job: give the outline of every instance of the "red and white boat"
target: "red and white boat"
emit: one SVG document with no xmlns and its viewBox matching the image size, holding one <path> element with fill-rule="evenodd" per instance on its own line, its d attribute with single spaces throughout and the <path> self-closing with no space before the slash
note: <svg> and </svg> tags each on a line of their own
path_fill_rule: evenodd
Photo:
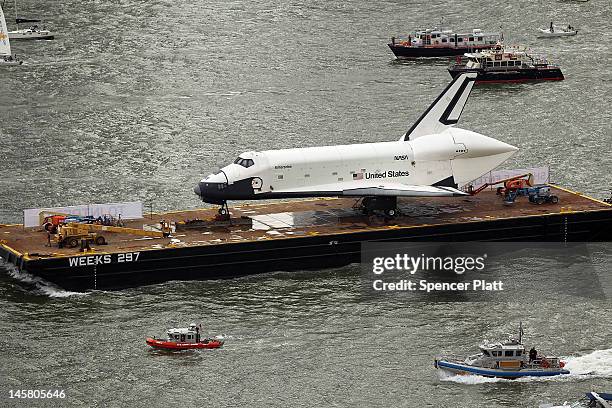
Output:
<svg viewBox="0 0 612 408">
<path fill-rule="evenodd" d="M 193 323 L 187 328 L 173 328 L 167 330 L 167 339 L 156 339 L 155 337 L 146 339 L 146 344 L 154 348 L 166 350 L 179 350 L 202 349 L 213 349 L 220 348 L 224 343 L 223 339 L 215 338 L 200 338 L 200 327 Z"/>
</svg>

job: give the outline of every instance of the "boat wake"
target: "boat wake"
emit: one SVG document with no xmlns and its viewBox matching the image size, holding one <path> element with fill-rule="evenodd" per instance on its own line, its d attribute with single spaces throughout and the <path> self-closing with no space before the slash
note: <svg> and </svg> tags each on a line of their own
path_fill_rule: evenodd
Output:
<svg viewBox="0 0 612 408">
<path fill-rule="evenodd" d="M 556 381 L 573 381 L 581 379 L 598 378 L 612 378 L 612 349 L 597 350 L 583 356 L 562 358 L 566 363 L 565 368 L 569 370 L 571 374 L 551 377 L 525 377 L 512 380 L 508 379 L 481 377 L 477 375 L 456 375 L 440 370 L 439 372 L 440 380 L 470 385 L 478 384 L 504 382 L 533 382 Z"/>
<path fill-rule="evenodd" d="M 54 298 L 64 298 L 74 296 L 83 296 L 89 294 L 85 292 L 75 292 L 67 291 L 54 284 L 43 279 L 23 271 L 19 271 L 17 267 L 0 259 L 0 267 L 6 270 L 9 276 L 20 281 L 20 282 L 28 284 L 36 294 L 43 295 Z"/>
<path fill-rule="evenodd" d="M 461 384 L 472 385 L 489 383 L 504 382 L 509 382 L 513 380 L 502 379 L 498 378 L 492 378 L 475 375 L 458 375 L 452 374 L 441 370 L 439 371 L 440 381 L 447 381 Z"/>
<path fill-rule="evenodd" d="M 570 376 L 591 377 L 597 377 L 612 378 L 612 348 L 605 350 L 597 350 L 583 356 L 575 357 L 568 357 L 565 359 L 566 363 L 566 368 L 571 372 Z"/>
</svg>

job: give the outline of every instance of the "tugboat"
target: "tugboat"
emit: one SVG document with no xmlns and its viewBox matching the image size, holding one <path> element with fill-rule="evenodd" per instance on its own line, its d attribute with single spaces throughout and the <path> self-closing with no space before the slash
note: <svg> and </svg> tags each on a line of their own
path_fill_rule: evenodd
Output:
<svg viewBox="0 0 612 408">
<path fill-rule="evenodd" d="M 478 29 L 473 29 L 472 32 L 464 33 L 458 33 L 451 30 L 442 30 L 435 27 L 430 29 L 420 30 L 415 31 L 409 34 L 407 38 L 403 37 L 398 38 L 392 37 L 388 46 L 397 58 L 440 57 L 446 57 L 460 55 L 469 52 L 492 48 L 502 39 L 502 35 L 498 33 L 485 33 Z"/>
<path fill-rule="evenodd" d="M 518 340 L 511 337 L 507 342 L 487 343 L 480 346 L 481 353 L 470 356 L 462 360 L 445 357 L 437 357 L 434 361 L 435 368 L 454 374 L 465 375 L 476 375 L 494 378 L 514 379 L 522 377 L 534 377 L 553 376 L 565 374 L 569 374 L 568 370 L 564 369 L 565 363 L 556 357 L 546 357 L 538 354 L 534 347 L 527 354 L 521 340 L 523 332 L 521 323 Z"/>
<path fill-rule="evenodd" d="M 459 58 L 448 70 L 453 78 L 465 72 L 477 72 L 476 83 L 492 83 L 538 81 L 551 80 L 563 80 L 564 77 L 559 66 L 551 64 L 543 57 L 528 53 L 515 47 L 508 48 L 499 43 L 492 49 L 474 53 L 468 53 L 464 54 L 467 59 L 465 63 Z"/>
<path fill-rule="evenodd" d="M 543 38 L 552 37 L 560 37 L 573 36 L 577 34 L 579 31 L 570 25 L 565 26 L 561 26 L 555 25 L 551 22 L 550 26 L 546 29 L 540 28 L 537 30 L 541 33 L 537 36 Z"/>
<path fill-rule="evenodd" d="M 154 348 L 173 351 L 178 350 L 203 349 L 211 349 L 220 348 L 224 343 L 223 339 L 213 338 L 200 338 L 200 327 L 193 323 L 187 328 L 172 328 L 167 330 L 167 340 L 156 339 L 155 337 L 146 339 L 146 344 Z"/>
</svg>

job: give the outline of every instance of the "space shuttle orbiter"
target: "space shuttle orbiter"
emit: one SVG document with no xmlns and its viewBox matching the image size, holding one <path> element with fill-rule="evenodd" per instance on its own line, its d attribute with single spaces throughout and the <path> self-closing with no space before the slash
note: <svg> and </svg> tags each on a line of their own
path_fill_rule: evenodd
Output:
<svg viewBox="0 0 612 408">
<path fill-rule="evenodd" d="M 397 197 L 426 196 L 461 196 L 467 194 L 457 189 L 495 168 L 512 156 L 518 149 L 511 145 L 471 131 L 454 127 L 459 119 L 476 79 L 476 73 L 467 73 L 456 77 L 406 133 L 398 141 L 247 152 L 242 154 L 232 163 L 201 180 L 193 190 L 205 202 L 223 205 L 221 213 L 227 211 L 225 207 L 228 200 L 246 200 L 334 196 L 364 197 L 362 204 L 365 211 L 384 210 L 389 216 L 396 213 Z"/>
</svg>

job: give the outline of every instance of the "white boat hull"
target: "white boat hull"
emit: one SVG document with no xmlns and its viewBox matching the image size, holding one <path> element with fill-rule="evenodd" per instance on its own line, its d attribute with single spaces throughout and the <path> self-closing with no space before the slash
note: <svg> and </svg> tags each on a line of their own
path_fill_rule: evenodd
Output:
<svg viewBox="0 0 612 408">
<path fill-rule="evenodd" d="M 572 36 L 576 35 L 578 31 L 577 30 L 561 31 L 555 31 L 551 32 L 550 29 L 539 29 L 540 33 L 537 37 L 563 37 Z"/>
<path fill-rule="evenodd" d="M 434 363 L 435 368 L 448 372 L 455 375 L 474 375 L 497 378 L 514 379 L 524 377 L 546 377 L 560 375 L 569 374 L 568 370 L 561 368 L 548 368 L 526 369 L 497 369 L 477 367 L 471 366 L 467 364 L 459 362 L 449 361 L 441 359 L 440 360 L 436 359 Z"/>
<path fill-rule="evenodd" d="M 15 31 L 9 31 L 8 34 L 10 40 L 47 40 L 54 39 L 54 33 L 44 30 L 40 31 L 26 30 L 19 30 Z"/>
</svg>

